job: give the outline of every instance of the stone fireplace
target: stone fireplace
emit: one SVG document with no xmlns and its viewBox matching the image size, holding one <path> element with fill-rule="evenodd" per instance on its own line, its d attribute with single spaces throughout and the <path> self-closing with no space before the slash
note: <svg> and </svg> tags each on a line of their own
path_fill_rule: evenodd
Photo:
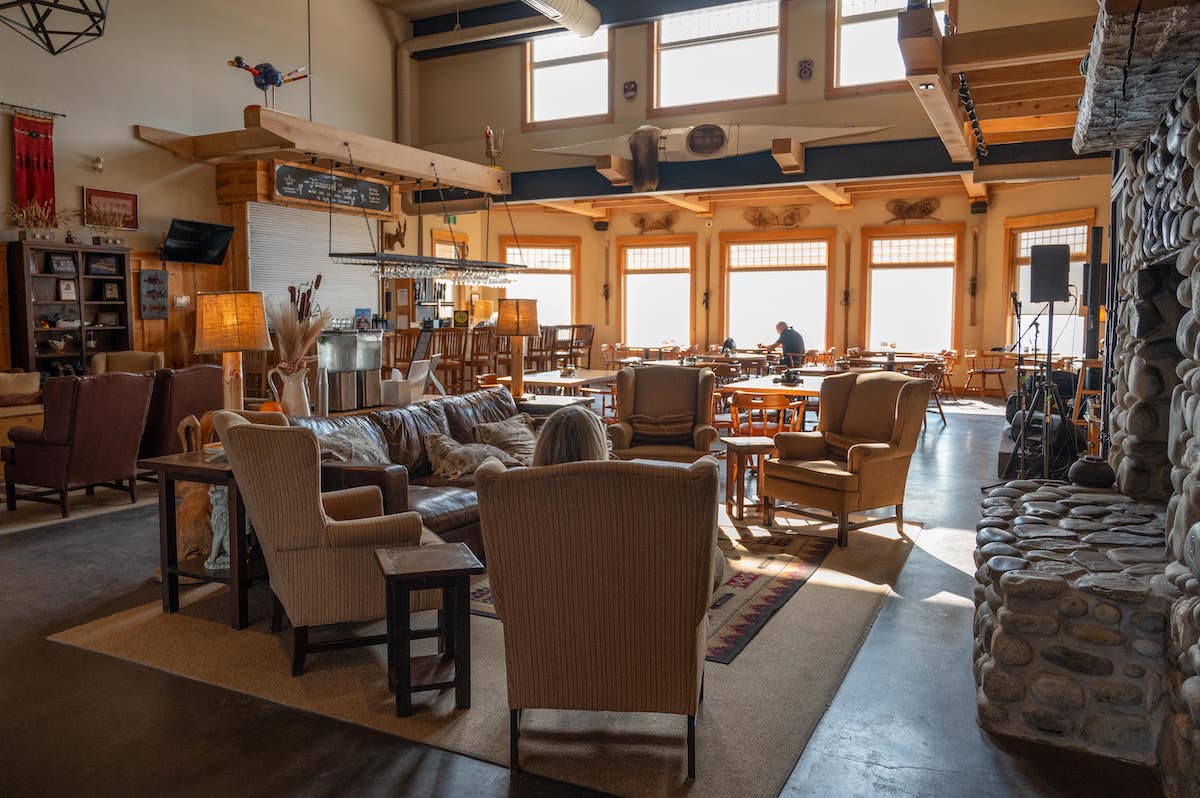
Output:
<svg viewBox="0 0 1200 798">
<path fill-rule="evenodd" d="M 1114 185 L 1115 274 L 1110 329 L 1112 402 L 1109 423 L 1109 461 L 1118 475 L 1115 489 L 1098 491 L 1062 484 L 1011 482 L 985 497 L 977 537 L 975 670 L 980 724 L 988 730 L 1159 767 L 1169 795 L 1200 795 L 1200 183 L 1194 176 L 1200 165 L 1200 75 L 1193 71 L 1169 103 L 1159 123 L 1146 140 L 1120 154 L 1121 171 Z"/>
</svg>

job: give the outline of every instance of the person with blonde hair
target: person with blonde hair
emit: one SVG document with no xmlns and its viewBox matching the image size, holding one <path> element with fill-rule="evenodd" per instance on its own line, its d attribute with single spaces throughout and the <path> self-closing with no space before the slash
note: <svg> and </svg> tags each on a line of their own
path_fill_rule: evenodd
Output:
<svg viewBox="0 0 1200 798">
<path fill-rule="evenodd" d="M 556 411 L 547 418 L 538 436 L 532 462 L 533 467 L 584 461 L 608 460 L 609 453 L 606 429 L 601 419 L 590 410 L 580 406 L 567 406 Z"/>
</svg>

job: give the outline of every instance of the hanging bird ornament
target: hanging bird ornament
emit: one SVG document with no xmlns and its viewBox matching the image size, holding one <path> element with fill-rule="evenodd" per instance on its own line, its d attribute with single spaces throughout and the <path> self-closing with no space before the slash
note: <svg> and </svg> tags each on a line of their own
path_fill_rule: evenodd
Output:
<svg viewBox="0 0 1200 798">
<path fill-rule="evenodd" d="M 251 66 L 240 56 L 236 56 L 226 63 L 230 66 L 244 70 L 253 76 L 254 86 L 264 92 L 264 104 L 269 108 L 274 108 L 274 101 L 275 89 L 286 84 L 308 78 L 305 67 L 297 68 L 285 74 L 272 64 L 266 62 Z"/>
</svg>

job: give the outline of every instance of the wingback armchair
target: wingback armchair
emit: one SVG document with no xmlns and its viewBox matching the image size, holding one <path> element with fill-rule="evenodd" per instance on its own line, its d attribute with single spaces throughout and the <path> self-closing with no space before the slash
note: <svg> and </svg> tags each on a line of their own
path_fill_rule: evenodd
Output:
<svg viewBox="0 0 1200 798">
<path fill-rule="evenodd" d="M 8 432 L 13 445 L 2 448 L 7 509 L 15 511 L 17 499 L 59 504 L 63 518 L 69 517 L 69 491 L 83 488 L 91 493 L 95 486 L 103 485 L 129 491 L 131 502 L 137 501 L 136 465 L 154 378 L 149 374 L 114 373 L 92 376 L 51 378 L 43 386 L 44 423 L 42 431 L 18 426 Z M 32 486 L 43 490 L 18 492 L 16 485 Z"/>
<path fill-rule="evenodd" d="M 221 439 L 265 559 L 274 600 L 272 631 L 279 631 L 284 611 L 293 628 L 293 676 L 302 675 L 307 652 L 387 643 L 385 634 L 316 643 L 308 642 L 309 627 L 379 619 L 386 616 L 384 583 L 373 551 L 382 547 L 404 547 L 441 542 L 437 536 L 423 528 L 418 512 L 384 515 L 383 498 L 377 486 L 363 486 L 322 494 L 320 488 L 320 451 L 314 432 L 298 427 L 252 424 L 245 419 L 222 412 Z M 440 608 L 440 590 L 414 592 L 411 598 L 412 612 Z"/>
<path fill-rule="evenodd" d="M 100 352 L 91 358 L 90 373 L 95 374 L 114 372 L 139 373 L 155 371 L 164 368 L 164 356 L 162 352 L 147 352 L 131 350 L 124 351 Z"/>
<path fill-rule="evenodd" d="M 616 376 L 616 422 L 609 426 L 614 456 L 625 460 L 637 458 L 684 462 L 692 462 L 708 454 L 719 434 L 712 424 L 712 396 L 716 385 L 712 370 L 664 364 L 622 369 Z"/>
<path fill-rule="evenodd" d="M 201 417 L 207 412 L 221 409 L 223 402 L 221 367 L 209 364 L 179 369 L 160 369 L 154 372 L 154 385 L 144 433 L 141 440 L 139 457 L 148 458 L 177 453 L 183 450 L 177 432 L 180 422 L 189 416 Z"/>
<path fill-rule="evenodd" d="M 496 461 L 485 462 L 476 473 L 482 531 L 495 607 L 503 624 L 510 713 L 510 767 L 518 768 L 520 711 L 533 708 L 682 714 L 687 716 L 689 778 L 694 775 L 695 748 L 694 723 L 700 701 L 716 540 L 718 469 L 714 459 L 705 457 L 687 467 L 600 460 L 537 468 L 506 470 Z"/>
<path fill-rule="evenodd" d="M 798 505 L 789 509 L 819 520 L 838 522 L 838 545 L 847 546 L 849 531 L 874 524 L 896 521 L 898 531 L 903 531 L 903 503 L 909 466 L 923 422 L 932 386 L 931 382 L 891 372 L 863 373 L 852 372 L 825 378 L 820 389 L 820 413 L 816 432 L 781 432 L 774 439 L 778 455 L 763 462 L 760 492 L 764 501 L 764 519 L 767 525 L 773 524 L 776 499 Z M 849 524 L 849 513 L 895 504 L 895 516 Z M 802 508 L 815 508 L 829 512 L 828 516 Z"/>
</svg>

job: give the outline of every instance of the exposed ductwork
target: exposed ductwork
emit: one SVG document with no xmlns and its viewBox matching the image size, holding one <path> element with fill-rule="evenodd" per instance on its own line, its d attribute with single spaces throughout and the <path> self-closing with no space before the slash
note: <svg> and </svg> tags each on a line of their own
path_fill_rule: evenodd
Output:
<svg viewBox="0 0 1200 798">
<path fill-rule="evenodd" d="M 564 28 L 582 37 L 592 36 L 599 27 L 601 20 L 600 10 L 585 0 L 521 0 L 527 5 Z"/>
</svg>

